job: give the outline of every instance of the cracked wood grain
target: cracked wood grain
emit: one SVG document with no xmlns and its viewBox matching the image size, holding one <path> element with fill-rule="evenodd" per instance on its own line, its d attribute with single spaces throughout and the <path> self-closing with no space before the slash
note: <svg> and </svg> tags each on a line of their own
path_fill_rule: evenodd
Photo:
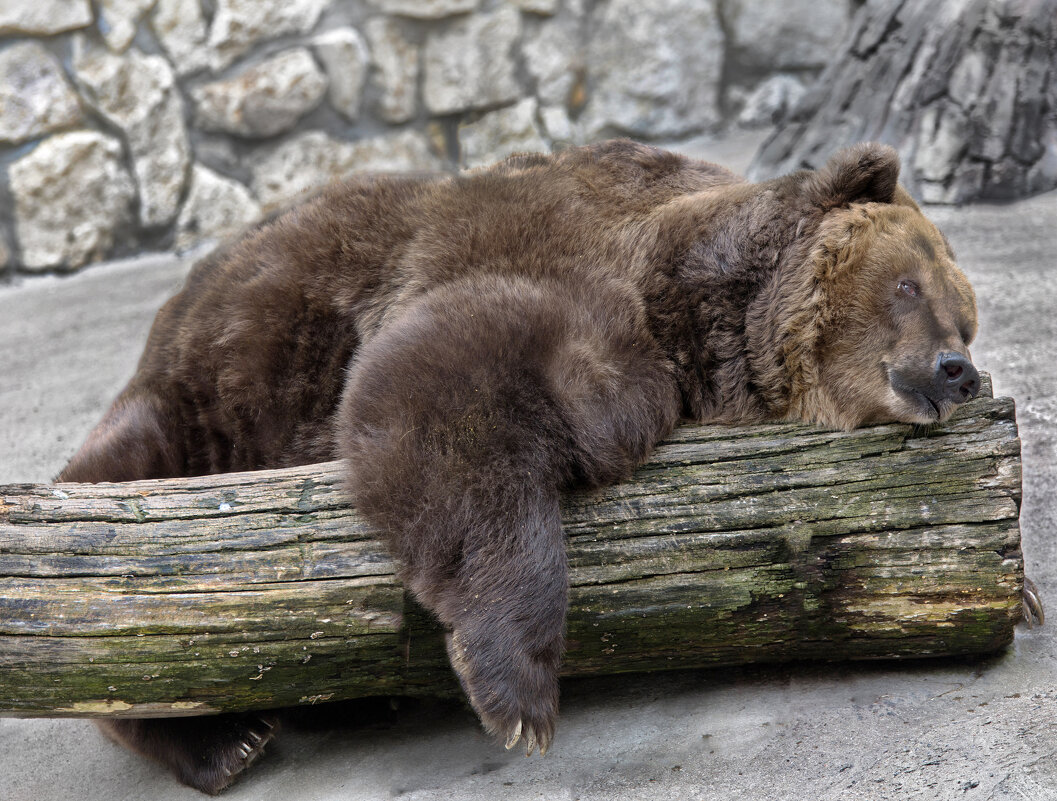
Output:
<svg viewBox="0 0 1057 801">
<path fill-rule="evenodd" d="M 562 507 L 571 569 L 566 675 L 583 675 L 801 659 L 864 659 L 978 654 L 1006 647 L 1021 613 L 1020 447 L 1012 400 L 980 397 L 940 427 L 886 425 L 845 433 L 788 424 L 742 427 L 682 426 L 630 480 L 618 486 L 569 498 Z M 162 716 L 269 707 L 384 694 L 456 693 L 437 625 L 403 592 L 394 563 L 342 492 L 340 462 L 279 470 L 118 484 L 9 485 L 0 487 L 0 716 Z"/>
</svg>

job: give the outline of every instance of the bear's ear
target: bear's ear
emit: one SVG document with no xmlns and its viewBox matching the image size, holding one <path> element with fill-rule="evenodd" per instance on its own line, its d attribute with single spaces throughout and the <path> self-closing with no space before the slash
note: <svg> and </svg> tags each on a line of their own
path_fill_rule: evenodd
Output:
<svg viewBox="0 0 1057 801">
<path fill-rule="evenodd" d="M 826 165 L 811 175 L 805 188 L 815 203 L 827 210 L 854 203 L 874 202 L 891 203 L 895 197 L 900 167 L 899 155 L 891 146 L 874 143 L 863 143 L 840 151 L 830 158 Z"/>
</svg>

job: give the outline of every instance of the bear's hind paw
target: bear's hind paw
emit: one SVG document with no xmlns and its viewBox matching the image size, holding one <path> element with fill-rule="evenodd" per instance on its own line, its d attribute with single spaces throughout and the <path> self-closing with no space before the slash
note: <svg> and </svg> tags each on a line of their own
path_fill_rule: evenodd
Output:
<svg viewBox="0 0 1057 801">
<path fill-rule="evenodd" d="M 478 715 L 486 731 L 500 738 L 508 750 L 523 740 L 528 757 L 537 749 L 542 757 L 548 751 L 553 738 L 558 710 L 558 669 L 561 646 L 560 637 L 554 639 L 550 646 L 531 655 L 515 652 L 514 656 L 497 650 L 494 645 L 502 637 L 465 637 L 459 629 L 445 634 L 450 660 L 471 705 Z"/>
</svg>

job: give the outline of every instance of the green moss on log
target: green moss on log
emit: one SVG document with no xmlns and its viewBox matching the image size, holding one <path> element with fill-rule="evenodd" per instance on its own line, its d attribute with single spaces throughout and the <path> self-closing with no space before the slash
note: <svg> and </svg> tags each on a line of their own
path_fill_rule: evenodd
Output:
<svg viewBox="0 0 1057 801">
<path fill-rule="evenodd" d="M 566 674 L 581 675 L 801 659 L 862 659 L 979 654 L 1006 647 L 1019 617 L 1023 579 L 1019 529 L 1020 449 L 1012 400 L 983 397 L 967 405 L 946 424 L 925 429 L 895 424 L 841 433 L 788 424 L 747 427 L 682 427 L 626 484 L 569 498 L 563 509 L 571 572 Z M 392 560 L 341 492 L 339 462 L 284 470 L 121 484 L 0 486 L 0 716 L 175 715 L 276 706 L 384 694 L 444 694 L 456 692 L 437 626 L 402 590 Z"/>
</svg>

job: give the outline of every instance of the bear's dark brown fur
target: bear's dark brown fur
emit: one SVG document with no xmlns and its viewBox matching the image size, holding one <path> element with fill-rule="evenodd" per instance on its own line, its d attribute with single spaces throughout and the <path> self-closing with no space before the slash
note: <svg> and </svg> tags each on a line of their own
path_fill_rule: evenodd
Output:
<svg viewBox="0 0 1057 801">
<path fill-rule="evenodd" d="M 194 268 L 183 291 L 160 310 L 135 377 L 60 476 L 71 481 L 120 480 L 272 467 L 347 457 L 352 497 L 389 541 L 409 587 L 447 628 L 451 663 L 488 731 L 545 751 L 554 734 L 568 582 L 557 501 L 565 490 L 620 481 L 680 419 L 737 423 L 793 418 L 841 428 L 890 419 L 923 423 L 945 418 L 979 386 L 967 349 L 977 327 L 973 294 L 943 238 L 897 184 L 898 160 L 891 148 L 866 144 L 840 152 L 823 168 L 753 185 L 720 167 L 622 140 L 541 156 L 521 156 L 460 176 L 357 178 L 336 185 L 258 228 Z M 109 724 L 111 736 L 170 765 L 183 781 L 213 793 L 227 784 L 270 737 L 273 721 L 248 714 L 202 722 L 140 721 Z"/>
</svg>

